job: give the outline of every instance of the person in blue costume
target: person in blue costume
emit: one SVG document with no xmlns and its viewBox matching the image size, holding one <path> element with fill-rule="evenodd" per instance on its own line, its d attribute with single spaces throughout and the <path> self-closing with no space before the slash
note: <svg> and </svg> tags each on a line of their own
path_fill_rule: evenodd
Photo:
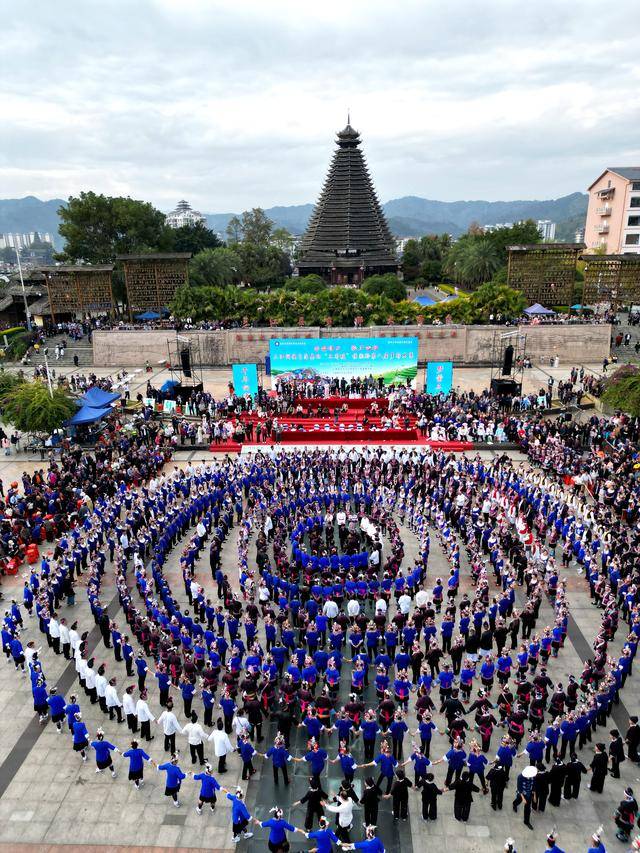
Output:
<svg viewBox="0 0 640 853">
<path fill-rule="evenodd" d="M 255 824 L 260 827 L 269 829 L 268 848 L 272 853 L 280 853 L 281 850 L 288 849 L 288 845 L 287 832 L 299 832 L 304 834 L 303 830 L 297 828 L 284 819 L 282 809 L 278 807 L 274 807 L 269 811 L 273 816 L 265 821 L 261 821 L 254 819 Z"/>
<path fill-rule="evenodd" d="M 96 736 L 96 740 L 91 742 L 90 746 L 94 749 L 96 758 L 96 773 L 102 773 L 105 769 L 109 768 L 113 779 L 116 778 L 116 771 L 111 756 L 111 752 L 119 752 L 120 750 L 114 745 L 104 739 L 104 733 L 102 729 L 98 729 Z"/>
<path fill-rule="evenodd" d="M 352 844 L 347 845 L 343 844 L 341 849 L 344 851 L 351 850 L 361 850 L 367 853 L 385 853 L 385 849 L 384 845 L 380 839 L 376 834 L 376 827 L 368 825 L 365 829 L 365 838 Z"/>
</svg>

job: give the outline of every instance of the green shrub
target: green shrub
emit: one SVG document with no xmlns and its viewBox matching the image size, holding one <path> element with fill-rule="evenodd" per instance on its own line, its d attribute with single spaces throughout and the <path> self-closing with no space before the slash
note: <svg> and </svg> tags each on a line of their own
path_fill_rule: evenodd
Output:
<svg viewBox="0 0 640 853">
<path fill-rule="evenodd" d="M 364 280 L 362 287 L 362 291 L 371 295 L 383 296 L 395 302 L 405 300 L 407 296 L 407 290 L 405 285 L 393 274 L 377 275 L 371 276 Z"/>
</svg>

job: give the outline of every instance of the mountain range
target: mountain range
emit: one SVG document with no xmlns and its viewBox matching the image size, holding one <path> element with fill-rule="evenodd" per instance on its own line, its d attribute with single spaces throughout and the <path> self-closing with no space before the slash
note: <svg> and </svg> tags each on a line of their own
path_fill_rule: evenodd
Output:
<svg viewBox="0 0 640 853">
<path fill-rule="evenodd" d="M 448 233 L 458 237 L 474 222 L 484 225 L 518 221 L 524 219 L 548 219 L 557 223 L 556 239 L 573 242 L 576 228 L 582 226 L 586 217 L 588 198 L 586 194 L 576 192 L 560 198 L 547 200 L 485 201 L 465 201 L 445 202 L 410 196 L 390 200 L 382 205 L 392 232 L 398 237 L 419 236 L 432 233 Z M 61 199 L 42 201 L 32 196 L 19 199 L 0 199 L 0 233 L 37 231 L 51 233 L 57 247 L 61 247 L 62 241 L 58 233 L 59 218 L 56 210 L 66 203 Z M 277 227 L 284 227 L 295 235 L 303 234 L 313 209 L 313 204 L 270 207 L 264 211 Z M 205 214 L 208 227 L 223 235 L 233 213 Z"/>
</svg>

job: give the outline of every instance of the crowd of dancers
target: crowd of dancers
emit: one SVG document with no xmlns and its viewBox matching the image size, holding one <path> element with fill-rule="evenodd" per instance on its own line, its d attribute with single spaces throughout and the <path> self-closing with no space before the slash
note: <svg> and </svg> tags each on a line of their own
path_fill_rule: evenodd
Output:
<svg viewBox="0 0 640 853">
<path fill-rule="evenodd" d="M 205 463 L 162 474 L 163 454 L 141 440 L 106 446 L 94 457 L 80 453 L 68 469 L 56 464 L 7 491 L 4 543 L 56 529 L 55 548 L 25 577 L 23 594 L 8 607 L 2 626 L 2 645 L 8 662 L 30 679 L 34 708 L 43 724 L 50 718 L 84 763 L 92 753 L 98 772 L 118 773 L 116 755 L 127 761 L 131 785 L 143 786 L 146 764 L 165 774 L 165 795 L 179 808 L 182 784 L 197 782 L 196 811 L 215 807 L 218 791 L 229 805 L 234 841 L 250 837 L 260 823 L 272 851 L 286 850 L 288 833 L 305 833 L 325 853 L 334 845 L 376 851 L 385 849 L 377 827 L 381 800 L 389 797 L 394 822 L 407 821 L 410 797 L 417 796 L 423 821 L 436 821 L 450 791 L 456 820 L 468 821 L 475 795 L 488 794 L 493 810 L 502 810 L 505 791 L 530 829 L 534 815 L 583 795 L 583 776 L 597 797 L 626 760 L 637 763 L 640 732 L 636 716 L 615 725 L 622 690 L 632 673 L 640 629 L 637 486 L 633 476 L 635 423 L 622 419 L 569 429 L 540 420 L 527 428 L 531 449 L 550 441 L 571 459 L 574 487 L 560 481 L 555 469 L 515 467 L 506 455 L 489 462 L 437 452 L 359 449 L 281 453 Z M 248 790 L 220 784 L 229 759 L 248 784 L 261 762 L 270 763 L 275 786 L 291 784 L 290 768 L 298 762 L 308 768 L 308 790 L 291 808 L 306 807 L 301 828 L 277 806 L 272 816 L 258 821 L 247 804 Z M 554 660 L 563 656 L 571 616 L 567 568 L 576 567 L 601 618 L 582 671 L 559 680 Z M 81 582 L 105 647 L 113 649 L 113 663 L 97 663 L 86 626 L 69 614 Z M 47 654 L 60 654 L 74 661 L 79 687 L 63 697 L 46 678 Z M 619 839 L 630 839 L 638 809 L 633 790 L 626 786 L 614 818 Z M 130 729 L 127 741 L 88 730 L 89 705 Z M 114 572 L 121 616 L 111 618 L 101 589 L 106 572 Z M 166 762 L 155 761 L 141 746 L 154 739 L 152 723 L 163 733 Z M 184 589 L 171 589 L 168 569 L 177 548 Z M 434 547 L 446 558 L 447 571 L 435 572 L 429 564 Z M 339 789 L 329 792 L 329 764 L 340 767 Z M 237 536 L 237 565 L 228 558 L 230 531 Z M 179 735 L 189 747 L 190 771 L 175 741 Z M 411 536 L 413 558 L 407 559 L 406 539 Z"/>
</svg>

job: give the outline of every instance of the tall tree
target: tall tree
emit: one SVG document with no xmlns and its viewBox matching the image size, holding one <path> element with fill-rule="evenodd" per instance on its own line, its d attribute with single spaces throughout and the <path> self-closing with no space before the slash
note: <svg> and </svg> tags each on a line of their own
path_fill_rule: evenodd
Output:
<svg viewBox="0 0 640 853">
<path fill-rule="evenodd" d="M 226 231 L 227 239 L 230 244 L 236 244 L 240 242 L 243 236 L 242 223 L 237 215 L 232 216 L 227 225 Z"/>
<path fill-rule="evenodd" d="M 275 246 L 282 251 L 291 254 L 293 247 L 293 238 L 290 232 L 284 227 L 273 229 L 271 236 L 271 244 Z"/>
<path fill-rule="evenodd" d="M 490 242 L 484 239 L 478 239 L 469 243 L 462 262 L 462 270 L 463 280 L 472 284 L 479 284 L 490 281 L 494 274 L 500 266 L 500 258 L 496 247 Z"/>
<path fill-rule="evenodd" d="M 259 208 L 254 208 L 250 211 L 245 211 L 242 215 L 242 226 L 243 242 L 252 244 L 256 246 L 268 246 L 273 228 L 273 222 L 266 215 L 263 209 Z"/>
<path fill-rule="evenodd" d="M 208 249 L 199 253 L 191 259 L 189 267 L 190 282 L 195 286 L 224 286 L 239 282 L 242 274 L 242 262 L 238 253 L 232 249 L 219 247 L 214 249 Z"/>
<path fill-rule="evenodd" d="M 260 245 L 246 240 L 238 245 L 238 252 L 242 260 L 242 277 L 245 282 L 258 286 L 268 286 L 276 284 L 282 284 L 291 273 L 291 265 L 288 256 L 275 246 L 267 245 Z"/>
<path fill-rule="evenodd" d="M 170 234 L 172 245 L 172 249 L 177 252 L 190 252 L 195 255 L 208 249 L 216 249 L 222 245 L 221 239 L 202 222 L 198 222 L 190 225 L 185 225 L 175 229 L 172 229 Z"/>
<path fill-rule="evenodd" d="M 530 219 L 525 221 L 517 223 L 509 227 L 499 228 L 485 236 L 494 246 L 498 254 L 501 264 L 507 264 L 507 247 L 511 245 L 526 245 L 539 243 L 542 239 L 537 227 L 537 223 L 534 220 Z"/>
<path fill-rule="evenodd" d="M 49 433 L 58 428 L 76 412 L 77 408 L 73 399 L 66 391 L 55 387 L 51 395 L 45 382 L 38 380 L 31 382 L 26 382 L 8 391 L 2 399 L 5 419 L 19 430 L 24 432 L 39 433 Z"/>
<path fill-rule="evenodd" d="M 417 277 L 420 271 L 420 266 L 422 259 L 421 247 L 419 241 L 413 238 L 406 241 L 402 255 L 402 267 L 405 280 L 411 280 Z"/>
<path fill-rule="evenodd" d="M 116 255 L 151 250 L 166 250 L 171 248 L 171 236 L 165 222 L 165 215 L 148 203 L 126 197 L 111 197 L 91 192 L 82 192 L 79 197 L 70 197 L 67 204 L 57 210 L 61 220 L 59 231 L 65 240 L 64 250 L 57 258 L 69 262 L 108 263 L 114 261 Z"/>
</svg>

